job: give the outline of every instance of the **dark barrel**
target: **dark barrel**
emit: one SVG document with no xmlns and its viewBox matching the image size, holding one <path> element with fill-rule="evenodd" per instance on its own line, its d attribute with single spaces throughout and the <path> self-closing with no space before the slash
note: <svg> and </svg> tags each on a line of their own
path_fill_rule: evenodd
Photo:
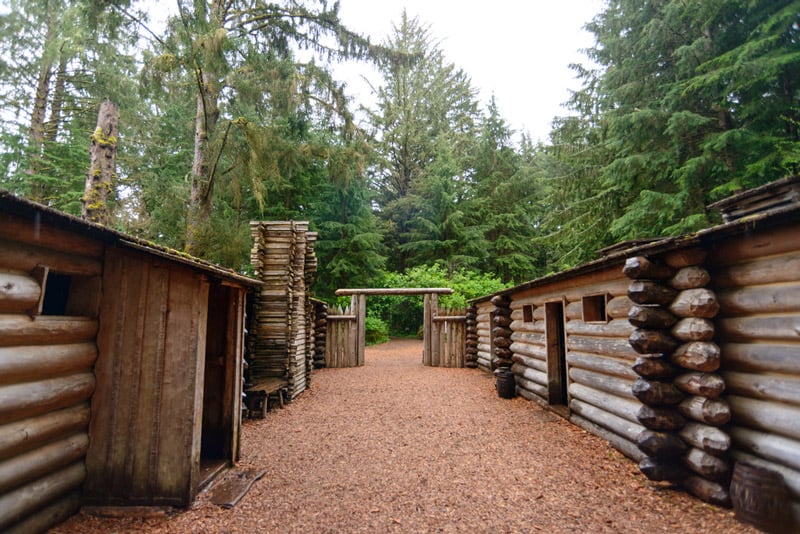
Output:
<svg viewBox="0 0 800 534">
<path fill-rule="evenodd" d="M 730 489 L 731 499 L 737 519 L 755 526 L 760 529 L 772 533 L 787 533 L 791 531 L 791 520 L 787 503 L 789 499 L 785 483 L 780 473 L 761 467 L 745 463 L 737 462 L 734 467 Z"/>
<path fill-rule="evenodd" d="M 496 378 L 496 387 L 499 397 L 507 399 L 515 398 L 516 390 L 516 385 L 514 373 L 512 372 L 510 368 L 502 367 L 494 371 Z"/>
</svg>

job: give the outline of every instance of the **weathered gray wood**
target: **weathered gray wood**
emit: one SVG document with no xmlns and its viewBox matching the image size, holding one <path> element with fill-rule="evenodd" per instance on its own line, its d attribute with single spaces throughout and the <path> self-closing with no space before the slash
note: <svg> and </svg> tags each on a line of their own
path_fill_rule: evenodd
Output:
<svg viewBox="0 0 800 534">
<path fill-rule="evenodd" d="M 757 467 L 761 467 L 781 474 L 788 489 L 791 495 L 796 496 L 800 495 L 800 471 L 788 467 L 780 463 L 767 460 L 756 455 L 751 454 L 741 450 L 733 449 L 731 452 L 731 456 L 734 461 L 746 463 Z M 797 501 L 797 497 L 795 497 L 795 504 Z"/>
<path fill-rule="evenodd" d="M 606 429 L 576 414 L 572 414 L 569 418 L 570 422 L 592 434 L 593 434 L 605 440 L 615 449 L 627 457 L 637 462 L 644 458 L 645 456 L 634 443 L 613 432 Z"/>
<path fill-rule="evenodd" d="M 638 328 L 629 336 L 628 340 L 633 349 L 640 354 L 665 353 L 671 352 L 679 343 L 666 332 L 662 330 L 649 330 Z"/>
<path fill-rule="evenodd" d="M 647 355 L 638 357 L 633 364 L 632 368 L 635 373 L 644 378 L 651 379 L 662 379 L 674 377 L 682 370 L 670 362 L 668 357 L 661 355 Z"/>
<path fill-rule="evenodd" d="M 718 336 L 732 340 L 751 341 L 757 340 L 772 341 L 788 341 L 795 342 L 800 341 L 800 314 L 792 315 L 743 317 L 718 319 L 716 323 Z"/>
<path fill-rule="evenodd" d="M 529 368 L 545 373 L 547 368 L 546 363 L 543 359 L 533 358 L 520 354 L 514 354 L 512 358 L 514 362 Z"/>
<path fill-rule="evenodd" d="M 619 296 L 611 299 L 607 302 L 606 309 L 607 315 L 613 319 L 619 319 L 626 318 L 631 307 L 634 303 L 626 296 Z"/>
<path fill-rule="evenodd" d="M 38 282 L 25 273 L 2 269 L 0 272 L 0 313 L 22 313 L 35 308 L 38 304 L 41 294 L 41 288 Z"/>
<path fill-rule="evenodd" d="M 681 429 L 686 424 L 686 420 L 675 407 L 656 407 L 644 405 L 639 410 L 636 417 L 642 425 L 649 429 L 664 431 L 673 431 Z"/>
<path fill-rule="evenodd" d="M 520 342 L 525 344 L 532 345 L 544 346 L 546 343 L 545 337 L 543 333 L 514 332 L 510 339 L 515 342 Z"/>
<path fill-rule="evenodd" d="M 350 296 L 355 294 L 372 295 L 414 295 L 437 294 L 452 294 L 454 289 L 448 288 L 342 288 L 335 291 L 336 296 Z"/>
<path fill-rule="evenodd" d="M 687 342 L 694 341 L 710 341 L 714 338 L 715 330 L 714 324 L 709 319 L 692 317 L 690 318 L 684 318 L 679 321 L 672 327 L 671 332 L 672 336 L 679 340 Z"/>
<path fill-rule="evenodd" d="M 648 456 L 659 459 L 674 458 L 682 455 L 687 450 L 687 446 L 679 437 L 674 434 L 645 429 L 638 436 L 636 441 L 638 448 Z"/>
<path fill-rule="evenodd" d="M 27 218 L 18 217 L 9 213 L 0 213 L 0 237 L 12 241 L 27 245 L 35 243 L 41 250 L 45 249 L 67 253 L 71 255 L 88 257 L 100 260 L 104 252 L 105 244 L 100 240 L 66 229 L 61 229 L 48 225 L 34 224 Z M 31 270 L 25 268 L 26 272 Z"/>
<path fill-rule="evenodd" d="M 570 366 L 626 378 L 633 380 L 638 376 L 631 366 L 629 361 L 616 359 L 611 357 L 573 351 L 569 351 L 566 357 L 567 362 Z"/>
<path fill-rule="evenodd" d="M 679 436 L 688 444 L 694 447 L 715 455 L 721 455 L 725 453 L 730 449 L 731 443 L 731 438 L 727 433 L 717 427 L 696 422 L 689 421 L 679 432 Z"/>
<path fill-rule="evenodd" d="M 707 285 L 711 279 L 710 275 L 706 269 L 698 265 L 694 265 L 680 269 L 670 280 L 670 284 L 673 288 L 681 290 L 701 288 Z"/>
<path fill-rule="evenodd" d="M 633 332 L 634 328 L 627 320 L 621 319 L 617 319 L 606 323 L 588 323 L 581 320 L 571 320 L 566 323 L 566 333 L 571 334 L 598 337 L 606 337 L 623 338 L 627 337 Z"/>
<path fill-rule="evenodd" d="M 678 317 L 693 317 L 712 318 L 719 312 L 719 305 L 715 293 L 708 289 L 700 288 L 698 289 L 690 289 L 682 291 L 677 295 L 669 307 L 670 311 Z"/>
<path fill-rule="evenodd" d="M 800 300 L 800 283 L 794 283 L 774 284 L 763 286 L 753 286 L 741 288 L 734 288 L 720 291 L 717 296 L 722 310 L 727 315 L 744 314 L 783 313 L 797 311 L 797 304 Z"/>
<path fill-rule="evenodd" d="M 678 319 L 667 310 L 659 305 L 635 305 L 631 307 L 628 316 L 628 321 L 634 326 L 638 328 L 653 329 L 666 329 L 672 326 Z"/>
<path fill-rule="evenodd" d="M 641 403 L 631 398 L 622 398 L 579 383 L 573 383 L 569 385 L 570 397 L 578 399 L 603 409 L 634 423 L 640 424 L 636 416 Z"/>
<path fill-rule="evenodd" d="M 42 507 L 59 496 L 78 488 L 86 476 L 86 471 L 82 462 L 77 462 L 71 465 L 7 493 L 0 495 L 0 529 L 4 530 L 20 518 L 24 517 Z"/>
<path fill-rule="evenodd" d="M 675 378 L 674 383 L 677 388 L 691 395 L 701 396 L 711 398 L 717 398 L 725 391 L 726 385 L 722 377 L 716 374 L 696 372 L 689 372 L 681 375 Z"/>
<path fill-rule="evenodd" d="M 87 428 L 90 415 L 89 406 L 86 402 L 67 408 L 50 412 L 42 415 L 16 421 L 0 426 L 0 461 L 38 447 L 59 437 L 70 435 Z"/>
<path fill-rule="evenodd" d="M 800 377 L 785 375 L 766 375 L 729 371 L 725 371 L 720 373 L 726 384 L 727 389 L 730 393 L 762 400 L 784 402 L 800 406 Z"/>
<path fill-rule="evenodd" d="M 689 369 L 704 372 L 712 372 L 717 370 L 720 365 L 720 349 L 715 343 L 709 342 L 690 342 L 679 346 L 671 355 L 671 361 L 677 365 Z"/>
<path fill-rule="evenodd" d="M 527 379 L 523 377 L 518 376 L 516 377 L 517 387 L 517 393 L 528 400 L 539 401 L 546 401 L 548 393 L 548 388 L 533 381 Z"/>
<path fill-rule="evenodd" d="M 726 398 L 735 417 L 737 425 L 747 426 L 757 430 L 763 430 L 795 439 L 800 440 L 800 407 L 787 405 L 782 403 L 757 400 L 735 395 L 730 395 Z"/>
<path fill-rule="evenodd" d="M 730 429 L 730 435 L 736 443 L 737 448 L 742 449 L 770 461 L 776 462 L 796 470 L 800 471 L 800 441 L 775 434 L 757 431 L 741 426 L 732 425 Z"/>
<path fill-rule="evenodd" d="M 18 315 L 0 314 L 0 346 L 8 347 L 13 346 L 65 344 L 89 341 L 94 339 L 98 328 L 98 320 L 90 318 L 80 317 L 44 316 L 30 317 L 26 315 Z"/>
<path fill-rule="evenodd" d="M 583 306 L 581 301 L 574 301 L 567 304 L 564 311 L 565 317 L 568 321 L 583 320 Z"/>
<path fill-rule="evenodd" d="M 694 396 L 688 398 L 679 404 L 679 409 L 683 415 L 698 422 L 716 426 L 721 426 L 727 423 L 731 420 L 731 407 L 727 401 L 720 399 L 710 399 L 703 397 Z"/>
<path fill-rule="evenodd" d="M 797 356 L 797 345 L 761 342 L 755 343 L 740 343 L 724 342 L 720 347 L 722 352 L 725 356 L 725 369 L 738 371 L 771 372 L 786 374 L 800 375 L 800 360 Z"/>
<path fill-rule="evenodd" d="M 101 262 L 96 259 L 58 251 L 30 244 L 0 239 L 0 268 L 17 270 L 29 272 L 40 266 L 46 266 L 55 271 L 69 275 L 83 275 L 88 276 L 99 275 L 102 271 Z"/>
<path fill-rule="evenodd" d="M 690 448 L 683 458 L 685 465 L 694 472 L 710 480 L 722 483 L 726 483 L 730 479 L 731 471 L 731 467 L 728 462 L 718 457 L 709 454 L 701 449 L 695 448 Z"/>
<path fill-rule="evenodd" d="M 509 348 L 513 353 L 536 358 L 544 361 L 546 358 L 546 351 L 544 347 L 539 345 L 532 345 L 520 342 L 514 342 Z"/>
<path fill-rule="evenodd" d="M 37 380 L 91 369 L 97 356 L 97 350 L 94 342 L 88 343 L 77 343 L 65 345 L 44 345 L 36 346 L 4 347 L 0 348 L 0 384 L 5 384 Z"/>
<path fill-rule="evenodd" d="M 627 339 L 621 338 L 606 338 L 583 336 L 574 334 L 567 337 L 567 346 L 569 351 L 573 351 L 603 355 L 634 360 L 638 354 L 629 343 Z"/>
<path fill-rule="evenodd" d="M 726 287 L 744 287 L 797 281 L 797 269 L 800 264 L 800 253 L 795 250 L 791 253 L 771 256 L 763 252 L 755 259 L 725 266 L 714 272 L 713 276 L 715 286 Z M 797 231 L 787 226 L 786 231 Z"/>
<path fill-rule="evenodd" d="M 17 487 L 34 481 L 40 477 L 46 475 L 83 458 L 88 447 L 88 435 L 84 432 L 80 432 L 0 462 L 0 495 Z"/>
<path fill-rule="evenodd" d="M 663 284 L 649 280 L 638 280 L 631 283 L 628 289 L 628 297 L 634 303 L 644 305 L 662 305 L 667 306 L 672 302 L 677 294 L 676 290 Z"/>
<path fill-rule="evenodd" d="M 614 433 L 623 437 L 630 442 L 635 442 L 638 436 L 645 428 L 641 425 L 615 415 L 609 412 L 577 399 L 570 400 L 570 408 L 572 412 Z"/>
<path fill-rule="evenodd" d="M 61 523 L 79 511 L 81 502 L 80 491 L 74 491 L 59 499 L 42 509 L 37 510 L 34 514 L 29 515 L 28 517 L 5 530 L 5 534 L 28 534 L 38 532 L 46 532 L 51 528 Z"/>
<path fill-rule="evenodd" d="M 542 386 L 547 386 L 547 375 L 541 371 L 516 363 L 510 367 L 517 377 L 521 377 L 527 380 Z"/>
<path fill-rule="evenodd" d="M 0 386 L 0 424 L 16 421 L 53 411 L 86 401 L 91 395 L 94 389 L 95 381 L 94 375 L 89 372 L 84 372 L 57 378 Z"/>
<path fill-rule="evenodd" d="M 702 500 L 709 503 L 724 507 L 731 507 L 731 502 L 727 484 L 725 485 L 697 476 L 690 476 L 682 481 L 682 485 L 691 493 Z"/>
<path fill-rule="evenodd" d="M 639 469 L 648 479 L 656 481 L 664 481 L 677 482 L 682 480 L 688 476 L 688 472 L 682 462 L 675 458 L 660 459 L 647 456 L 639 462 Z"/>
<path fill-rule="evenodd" d="M 569 371 L 569 376 L 575 383 L 579 383 L 622 397 L 631 397 L 632 383 L 630 379 L 605 374 L 579 368 L 571 368 Z"/>
<path fill-rule="evenodd" d="M 631 390 L 634 396 L 643 403 L 650 406 L 657 406 L 674 405 L 680 403 L 684 397 L 683 393 L 679 390 L 670 382 L 650 380 L 638 377 L 631 387 Z"/>
<path fill-rule="evenodd" d="M 674 271 L 669 267 L 657 261 L 654 261 L 642 256 L 632 257 L 627 259 L 623 268 L 623 272 L 628 278 L 635 279 L 650 279 L 655 280 L 666 279 L 672 276 Z"/>
</svg>

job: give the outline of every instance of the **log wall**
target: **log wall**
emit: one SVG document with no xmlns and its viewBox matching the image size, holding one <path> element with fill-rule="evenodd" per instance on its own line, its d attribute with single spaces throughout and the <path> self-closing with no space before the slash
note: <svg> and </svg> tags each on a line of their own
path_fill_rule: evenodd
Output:
<svg viewBox="0 0 800 534">
<path fill-rule="evenodd" d="M 780 230 L 753 232 L 740 238 L 716 244 L 709 263 L 713 285 L 718 295 L 719 313 L 716 323 L 721 352 L 719 373 L 725 383 L 725 397 L 729 403 L 731 421 L 729 427 L 732 460 L 767 468 L 781 474 L 788 490 L 790 511 L 794 529 L 800 529 L 800 240 L 796 226 Z"/>
<path fill-rule="evenodd" d="M 86 477 L 86 454 L 89 442 L 88 431 L 90 416 L 89 401 L 97 383 L 92 370 L 98 353 L 95 341 L 103 248 L 91 240 L 43 225 L 38 228 L 8 214 L 0 214 L 0 532 L 13 526 L 24 531 L 43 531 L 73 514 L 80 506 L 80 488 Z M 70 276 L 72 288 L 60 300 L 58 314 L 41 315 L 42 307 L 57 289 L 54 282 L 58 276 Z"/>
<path fill-rule="evenodd" d="M 487 372 L 492 372 L 492 364 L 494 357 L 492 353 L 493 349 L 491 335 L 491 316 L 496 307 L 489 301 L 479 302 L 475 307 L 475 319 L 476 323 L 475 330 L 475 334 L 477 337 L 477 344 L 475 354 L 475 360 L 477 367 Z"/>
</svg>

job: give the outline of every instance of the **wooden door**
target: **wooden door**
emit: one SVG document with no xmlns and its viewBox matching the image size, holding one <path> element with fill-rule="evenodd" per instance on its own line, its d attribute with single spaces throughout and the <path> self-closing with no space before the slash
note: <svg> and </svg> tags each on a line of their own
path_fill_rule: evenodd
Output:
<svg viewBox="0 0 800 534">
<path fill-rule="evenodd" d="M 365 326 L 366 304 L 365 295 L 361 294 L 352 296 L 350 305 L 346 307 L 335 307 L 332 313 L 327 316 L 326 344 L 325 353 L 325 366 L 331 368 L 339 368 L 364 366 L 365 337 Z"/>
<path fill-rule="evenodd" d="M 564 321 L 564 303 L 559 301 L 545 303 L 545 331 L 546 339 L 548 395 L 548 403 L 552 405 L 567 405 L 566 353 L 565 347 L 566 343 Z"/>
</svg>

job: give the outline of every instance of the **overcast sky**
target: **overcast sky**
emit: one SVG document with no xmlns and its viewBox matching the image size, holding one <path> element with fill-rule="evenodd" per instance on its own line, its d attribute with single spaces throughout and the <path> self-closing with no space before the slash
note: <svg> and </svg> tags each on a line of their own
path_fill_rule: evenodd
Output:
<svg viewBox="0 0 800 534">
<path fill-rule="evenodd" d="M 404 6 L 410 17 L 417 16 L 421 23 L 430 25 L 430 34 L 439 41 L 447 59 L 466 72 L 480 91 L 481 102 L 485 106 L 493 92 L 502 115 L 513 129 L 530 133 L 534 141 L 548 139 L 552 117 L 568 113 L 561 106 L 568 98 L 570 89 L 578 89 L 579 85 L 568 65 L 575 62 L 586 63 L 586 58 L 579 50 L 593 45 L 592 35 L 581 28 L 603 9 L 604 0 L 340 0 L 340 17 L 347 27 L 371 36 L 372 42 L 383 42 L 399 20 Z M 352 81 L 348 84 L 360 93 L 368 90 L 357 81 L 360 74 L 375 76 L 367 66 L 359 64 L 339 69 L 340 75 Z"/>
</svg>

